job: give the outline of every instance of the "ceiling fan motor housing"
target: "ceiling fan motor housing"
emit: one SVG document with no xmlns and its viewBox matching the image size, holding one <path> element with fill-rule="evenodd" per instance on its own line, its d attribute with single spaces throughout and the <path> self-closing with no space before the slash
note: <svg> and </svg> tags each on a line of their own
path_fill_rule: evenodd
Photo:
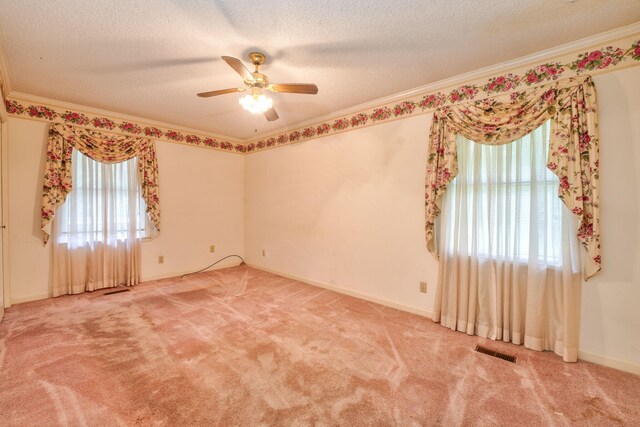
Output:
<svg viewBox="0 0 640 427">
<path fill-rule="evenodd" d="M 252 52 L 248 55 L 251 61 L 256 67 L 256 72 L 258 67 L 265 63 L 266 57 L 263 53 L 257 52 Z"/>
<path fill-rule="evenodd" d="M 266 88 L 269 84 L 269 82 L 267 76 L 263 74 L 256 71 L 256 72 L 252 73 L 253 77 L 253 80 L 245 80 L 245 82 L 248 86 L 253 87 Z"/>
</svg>

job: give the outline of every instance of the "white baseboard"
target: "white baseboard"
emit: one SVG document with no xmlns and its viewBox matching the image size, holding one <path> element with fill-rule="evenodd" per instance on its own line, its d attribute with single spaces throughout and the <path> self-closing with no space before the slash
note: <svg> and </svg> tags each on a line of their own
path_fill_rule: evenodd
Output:
<svg viewBox="0 0 640 427">
<path fill-rule="evenodd" d="M 193 269 L 188 271 L 167 273 L 159 275 L 150 276 L 141 278 L 141 284 L 146 282 L 170 278 L 176 278 L 181 276 L 185 274 L 194 273 Z M 40 294 L 17 298 L 11 298 L 11 306 L 18 304 L 52 298 L 52 296 L 48 293 L 46 294 Z M 239 263 L 232 265 L 227 265 L 223 263 L 218 266 L 212 267 L 206 271 L 212 271 L 220 269 L 233 267 L 239 265 Z"/>
<path fill-rule="evenodd" d="M 342 287 L 336 286 L 294 275 L 272 269 L 254 264 L 248 263 L 251 267 L 295 280 L 306 283 L 365 300 L 383 305 L 429 318 L 432 318 L 433 313 L 425 310 L 415 308 L 362 293 L 353 291 Z M 640 365 L 635 364 L 593 353 L 579 350 L 579 360 L 585 361 L 638 375 L 640 375 Z"/>
<path fill-rule="evenodd" d="M 247 263 L 250 267 L 278 275 L 284 277 L 305 283 L 320 287 L 340 293 L 396 309 L 432 319 L 433 313 L 429 311 L 404 305 L 399 303 L 380 298 L 363 293 L 350 290 L 346 288 L 329 284 L 290 274 L 254 264 Z"/>
<path fill-rule="evenodd" d="M 140 283 L 144 283 L 146 282 L 165 279 L 170 278 L 177 278 L 183 275 L 193 273 L 198 270 L 190 270 L 186 271 L 166 273 L 157 275 L 143 276 Z M 228 263 L 222 263 L 206 270 L 207 271 L 213 271 L 221 269 L 235 267 L 241 264 L 236 261 L 232 261 Z"/>
<path fill-rule="evenodd" d="M 40 294 L 17 298 L 12 298 L 11 302 L 11 306 L 18 304 L 35 301 L 51 298 L 51 296 L 48 292 L 47 294 Z"/>
<path fill-rule="evenodd" d="M 318 281 L 290 274 L 254 264 L 247 263 L 250 267 L 291 279 L 337 292 L 403 311 L 426 317 L 432 319 L 433 312 L 412 307 L 359 292 L 353 291 L 343 287 L 332 285 Z M 640 365 L 585 351 L 579 350 L 578 358 L 581 360 L 635 374 L 640 376 Z M 13 299 L 11 304 L 17 304 L 50 298 L 49 294 L 43 294 Z M 143 282 L 181 276 L 191 272 L 174 273 L 142 278 Z M 217 268 L 212 268 L 210 271 L 234 266 L 224 266 L 224 265 Z"/>
<path fill-rule="evenodd" d="M 579 350 L 578 355 L 579 360 L 585 361 L 604 366 L 616 369 L 638 375 L 640 375 L 640 365 L 635 364 L 623 361 L 605 356 L 589 352 Z"/>
</svg>

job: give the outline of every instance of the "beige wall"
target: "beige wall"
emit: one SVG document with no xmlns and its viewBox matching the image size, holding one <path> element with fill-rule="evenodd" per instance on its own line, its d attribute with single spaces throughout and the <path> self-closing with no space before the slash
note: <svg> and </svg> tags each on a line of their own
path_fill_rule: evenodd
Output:
<svg viewBox="0 0 640 427">
<path fill-rule="evenodd" d="M 425 249 L 423 233 L 424 171 L 431 114 L 427 114 L 248 156 L 246 162 L 245 252 L 251 264 L 396 305 L 418 312 L 432 313 L 437 279 L 437 264 Z M 600 102 L 601 144 L 601 197 L 604 271 L 584 287 L 581 344 L 583 356 L 603 362 L 602 357 L 628 364 L 620 367 L 638 369 L 640 365 L 640 250 L 638 243 L 640 236 L 640 144 L 640 66 L 595 77 Z M 426 295 L 419 293 L 420 280 L 428 281 L 429 289 Z"/>
<path fill-rule="evenodd" d="M 246 252 L 248 261 L 252 264 L 418 310 L 428 312 L 432 310 L 436 279 L 436 263 L 424 248 L 424 172 L 427 147 L 427 133 L 431 115 L 418 116 L 250 155 L 246 161 Z M 430 289 L 426 295 L 418 292 L 420 281 L 427 281 Z"/>
<path fill-rule="evenodd" d="M 244 161 L 242 156 L 163 142 L 156 144 L 160 173 L 160 192 L 162 215 L 162 233 L 154 240 L 144 242 L 142 248 L 142 280 L 177 275 L 202 268 L 225 255 L 234 254 L 243 255 Z M 46 139 L 46 123 L 10 118 L 8 123 L 9 205 L 9 226 L 11 297 L 13 303 L 44 298 L 50 295 L 49 261 L 50 245 L 43 246 L 39 229 L 39 216 L 42 174 Z M 230 259 L 216 266 L 221 267 L 238 264 L 238 259 Z M 158 255 L 165 255 L 165 264 L 157 264 Z M 216 244 L 216 253 L 209 253 L 209 244 Z"/>
<path fill-rule="evenodd" d="M 581 351 L 587 352 L 632 364 L 636 373 L 640 374 L 640 147 L 640 66 L 593 77 L 598 92 L 601 146 L 601 179 L 600 196 L 603 270 L 584 286 L 582 305 Z"/>
</svg>

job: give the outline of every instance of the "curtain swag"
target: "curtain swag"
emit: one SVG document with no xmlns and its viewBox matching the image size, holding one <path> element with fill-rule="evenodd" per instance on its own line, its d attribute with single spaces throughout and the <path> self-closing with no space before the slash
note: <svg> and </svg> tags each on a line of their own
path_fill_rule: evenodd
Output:
<svg viewBox="0 0 640 427">
<path fill-rule="evenodd" d="M 458 173 L 456 134 L 481 144 L 506 144 L 527 135 L 547 121 L 551 119 L 551 133 L 547 166 L 560 180 L 558 195 L 568 209 L 579 218 L 578 239 L 586 249 L 585 280 L 601 269 L 598 183 L 599 179 L 599 147 L 596 93 L 594 84 L 590 76 L 583 76 L 568 79 L 528 90 L 510 93 L 465 104 L 448 106 L 437 109 L 434 113 L 430 134 L 425 187 L 425 231 L 428 250 L 438 257 L 434 237 L 434 223 L 441 210 L 443 195 L 448 185 Z"/>
<path fill-rule="evenodd" d="M 159 230 L 160 222 L 160 211 L 158 193 L 158 169 L 154 144 L 152 140 L 146 138 L 114 135 L 110 135 L 95 131 L 58 123 L 52 123 L 49 130 L 43 185 L 41 216 L 41 228 L 43 232 L 43 242 L 47 243 L 51 230 L 51 223 L 57 208 L 65 202 L 67 195 L 72 189 L 72 176 L 71 172 L 72 152 L 74 148 L 94 160 L 104 163 L 117 163 L 125 161 L 138 156 L 138 173 L 142 196 L 147 206 L 147 214 L 152 224 Z"/>
</svg>

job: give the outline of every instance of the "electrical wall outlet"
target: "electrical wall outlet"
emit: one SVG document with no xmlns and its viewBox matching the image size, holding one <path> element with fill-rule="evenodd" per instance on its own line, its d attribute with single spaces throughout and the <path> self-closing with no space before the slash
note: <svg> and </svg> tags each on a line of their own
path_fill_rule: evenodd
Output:
<svg viewBox="0 0 640 427">
<path fill-rule="evenodd" d="M 215 245 L 210 245 L 210 253 L 214 253 L 215 251 Z"/>
<path fill-rule="evenodd" d="M 160 256 L 158 256 L 158 262 L 159 264 L 163 264 L 164 262 L 164 256 L 162 255 Z"/>
<path fill-rule="evenodd" d="M 264 248 L 262 251 L 262 256 L 265 257 L 266 255 L 266 251 Z"/>
<path fill-rule="evenodd" d="M 423 293 L 427 293 L 427 283 L 425 282 L 420 282 L 420 292 Z"/>
</svg>

